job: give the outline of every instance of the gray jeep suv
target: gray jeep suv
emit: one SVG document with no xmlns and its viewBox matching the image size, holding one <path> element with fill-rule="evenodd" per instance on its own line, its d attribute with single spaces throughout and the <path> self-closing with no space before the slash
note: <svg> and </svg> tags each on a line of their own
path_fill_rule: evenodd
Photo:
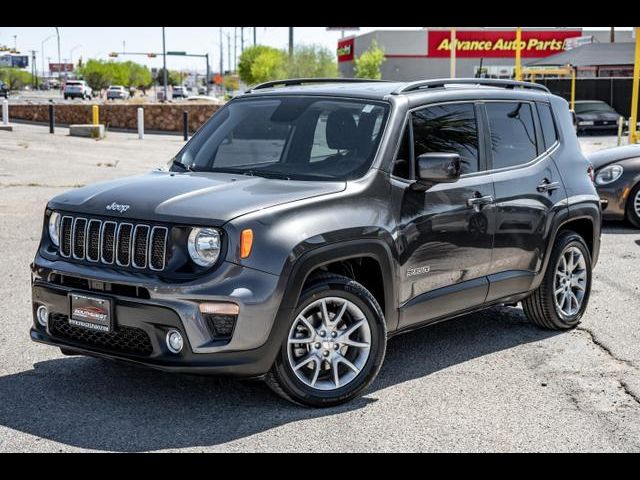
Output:
<svg viewBox="0 0 640 480">
<path fill-rule="evenodd" d="M 32 266 L 33 313 L 32 340 L 60 347 L 62 352 L 122 360 L 168 371 L 262 377 L 281 396 L 303 405 L 330 406 L 352 399 L 374 380 L 384 360 L 387 337 L 492 305 L 521 303 L 529 320 L 546 329 L 570 329 L 577 325 L 588 304 L 592 274 L 599 253 L 601 210 L 587 161 L 579 147 L 567 102 L 537 84 L 484 79 L 431 80 L 408 83 L 323 79 L 300 79 L 263 83 L 223 106 L 162 170 L 76 189 L 51 199 L 45 211 L 41 242 Z"/>
</svg>

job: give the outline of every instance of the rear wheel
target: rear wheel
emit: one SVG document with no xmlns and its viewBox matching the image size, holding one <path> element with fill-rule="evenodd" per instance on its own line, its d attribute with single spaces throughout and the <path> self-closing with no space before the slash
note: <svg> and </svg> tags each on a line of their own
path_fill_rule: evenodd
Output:
<svg viewBox="0 0 640 480">
<path fill-rule="evenodd" d="M 377 375 L 384 358 L 386 347 L 386 330 L 384 316 L 374 296 L 360 284 L 344 276 L 325 274 L 316 278 L 305 288 L 291 319 L 287 337 L 284 341 L 274 365 L 266 378 L 267 384 L 279 395 L 295 403 L 317 407 L 334 406 L 350 400 L 371 383 Z"/>
<path fill-rule="evenodd" d="M 640 183 L 638 183 L 632 190 L 630 195 L 627 200 L 626 215 L 627 220 L 636 228 L 640 228 Z"/>
<path fill-rule="evenodd" d="M 524 311 L 528 319 L 533 323 L 543 328 L 559 330 L 573 328 L 578 325 L 588 303 L 590 293 L 592 273 L 591 268 L 591 256 L 583 238 L 573 231 L 562 231 L 556 240 L 545 275 L 539 287 L 528 297 L 522 301 Z"/>
</svg>

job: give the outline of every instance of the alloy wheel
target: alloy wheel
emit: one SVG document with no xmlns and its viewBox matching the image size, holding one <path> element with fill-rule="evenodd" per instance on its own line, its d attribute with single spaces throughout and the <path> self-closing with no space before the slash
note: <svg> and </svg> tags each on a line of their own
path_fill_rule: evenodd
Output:
<svg viewBox="0 0 640 480">
<path fill-rule="evenodd" d="M 326 297 L 312 302 L 297 315 L 289 332 L 287 348 L 289 365 L 297 378 L 307 386 L 319 390 L 329 391 L 342 387 L 353 381 L 364 367 L 369 357 L 371 346 L 371 329 L 365 314 L 355 303 L 340 297 Z"/>
<path fill-rule="evenodd" d="M 554 296 L 555 304 L 559 311 L 565 316 L 570 317 L 578 313 L 581 307 L 585 296 L 587 284 L 587 275 L 586 262 L 583 253 L 576 247 L 570 245 L 561 255 L 556 266 L 554 282 Z"/>
</svg>

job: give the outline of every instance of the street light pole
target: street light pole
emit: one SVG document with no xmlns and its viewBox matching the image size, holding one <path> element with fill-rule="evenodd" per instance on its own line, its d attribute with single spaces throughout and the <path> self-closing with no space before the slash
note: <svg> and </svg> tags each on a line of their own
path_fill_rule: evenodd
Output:
<svg viewBox="0 0 640 480">
<path fill-rule="evenodd" d="M 253 46 L 255 46 L 257 45 L 257 41 L 256 30 L 257 27 L 253 27 Z"/>
<path fill-rule="evenodd" d="M 244 48 L 244 27 L 240 27 L 241 29 L 241 48 L 240 50 L 242 55 Z"/>
<path fill-rule="evenodd" d="M 219 73 L 221 77 L 224 75 L 224 68 L 223 61 L 224 57 L 223 44 L 223 34 L 222 27 L 219 27 L 220 47 L 220 69 Z"/>
<path fill-rule="evenodd" d="M 43 78 L 46 74 L 45 61 L 44 46 L 45 42 L 54 37 L 56 35 L 50 35 L 41 42 L 41 47 L 42 67 L 42 72 Z"/>
<path fill-rule="evenodd" d="M 294 27 L 289 27 L 289 57 L 292 57 L 293 55 L 294 33 Z"/>
<path fill-rule="evenodd" d="M 13 35 L 14 39 L 14 51 L 17 52 L 17 35 Z"/>
<path fill-rule="evenodd" d="M 58 61 L 58 79 L 60 79 L 61 69 L 62 68 L 61 61 L 60 36 L 59 31 L 59 27 L 55 27 L 56 31 L 57 39 Z"/>
<path fill-rule="evenodd" d="M 233 57 L 234 61 L 233 65 L 233 69 L 234 73 L 236 71 L 237 53 L 237 27 L 234 27 L 234 40 L 233 45 L 234 43 Z"/>
<path fill-rule="evenodd" d="M 205 84 L 206 94 L 209 95 L 210 93 L 210 72 L 209 57 L 209 53 L 205 53 L 206 63 L 206 75 Z"/>
<path fill-rule="evenodd" d="M 163 69 L 164 97 L 163 101 L 167 102 L 167 89 L 168 75 L 166 65 L 166 59 L 165 36 L 165 27 L 162 27 L 162 34 L 163 56 Z"/>
</svg>

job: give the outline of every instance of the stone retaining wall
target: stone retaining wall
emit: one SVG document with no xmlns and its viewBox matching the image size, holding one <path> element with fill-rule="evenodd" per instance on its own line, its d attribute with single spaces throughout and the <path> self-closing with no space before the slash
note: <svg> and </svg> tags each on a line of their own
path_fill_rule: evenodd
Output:
<svg viewBox="0 0 640 480">
<path fill-rule="evenodd" d="M 142 106 L 144 110 L 144 120 L 145 130 L 176 131 L 182 131 L 183 125 L 183 111 L 189 111 L 189 133 L 195 132 L 220 106 L 211 104 L 147 104 L 143 105 L 115 104 L 100 104 L 99 122 L 108 128 L 120 128 L 137 130 L 137 109 Z M 88 104 L 75 105 L 61 104 L 55 106 L 56 124 L 87 124 L 92 122 L 92 105 Z M 49 122 L 49 104 L 9 104 L 9 118 L 40 122 Z"/>
</svg>

